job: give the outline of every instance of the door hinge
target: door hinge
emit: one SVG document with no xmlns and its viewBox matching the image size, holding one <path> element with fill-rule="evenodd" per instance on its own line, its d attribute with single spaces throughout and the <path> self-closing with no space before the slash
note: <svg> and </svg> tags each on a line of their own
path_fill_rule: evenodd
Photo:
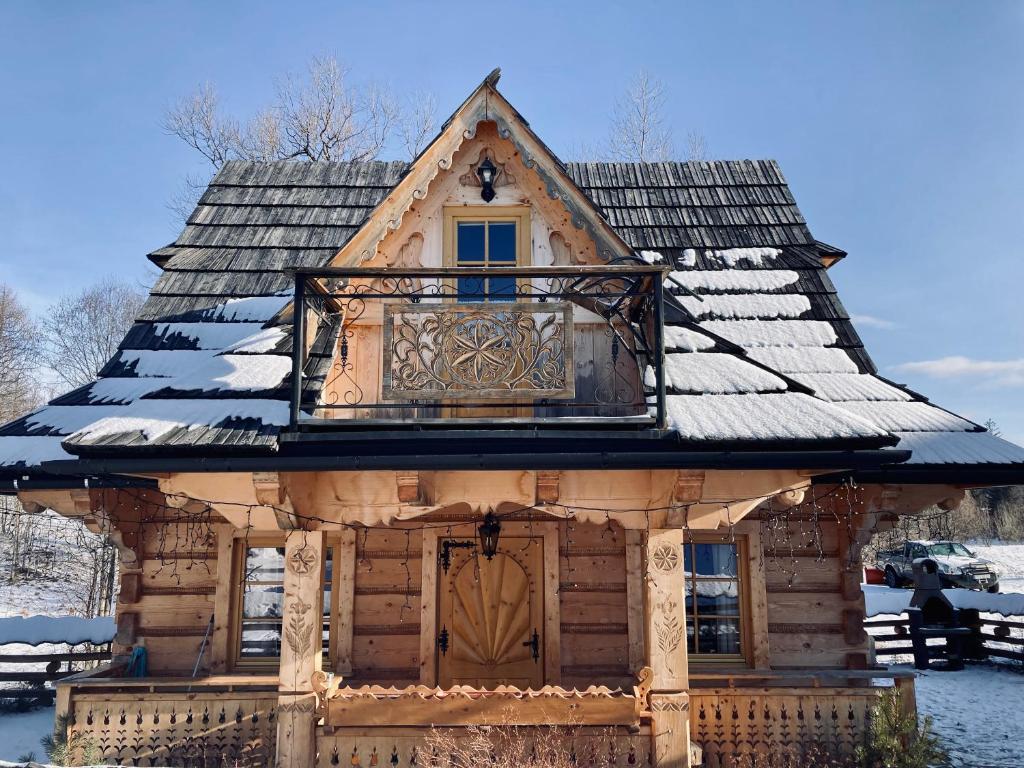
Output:
<svg viewBox="0 0 1024 768">
<path fill-rule="evenodd" d="M 525 647 L 531 648 L 531 654 L 534 661 L 538 662 L 540 654 L 539 642 L 540 640 L 537 629 L 534 630 L 530 639 L 522 644 Z"/>
<path fill-rule="evenodd" d="M 445 625 L 437 638 L 438 647 L 442 654 L 442 656 L 445 656 L 449 647 L 449 633 Z"/>
</svg>

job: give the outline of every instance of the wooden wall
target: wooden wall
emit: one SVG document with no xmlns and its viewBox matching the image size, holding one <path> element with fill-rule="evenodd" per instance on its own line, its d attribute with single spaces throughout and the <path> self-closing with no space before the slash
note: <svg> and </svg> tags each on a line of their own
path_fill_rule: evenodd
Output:
<svg viewBox="0 0 1024 768">
<path fill-rule="evenodd" d="M 135 643 L 143 644 L 147 650 L 150 673 L 157 675 L 191 675 L 214 610 L 218 565 L 216 539 L 210 526 L 169 523 L 147 523 L 141 527 L 140 543 L 136 548 L 141 557 L 138 569 L 121 569 L 121 588 L 117 605 L 118 631 L 115 654 Z M 200 671 L 210 671 L 212 654 L 209 645 L 200 665 Z"/>
<path fill-rule="evenodd" d="M 606 526 L 562 522 L 559 526 L 560 545 L 559 550 L 562 686 L 583 688 L 596 684 L 631 686 L 627 608 L 626 532 L 617 525 Z"/>
<path fill-rule="evenodd" d="M 768 636 L 771 666 L 775 668 L 813 667 L 856 668 L 864 666 L 868 647 L 867 637 L 860 624 L 864 614 L 863 596 L 860 590 L 860 563 L 851 563 L 849 556 L 849 534 L 844 520 L 818 518 L 817 523 L 811 516 L 793 513 L 786 524 L 761 522 L 760 526 L 767 597 Z"/>
<path fill-rule="evenodd" d="M 373 683 L 401 686 L 419 684 L 421 572 L 422 538 L 418 530 L 397 528 L 393 530 L 365 530 L 356 533 L 356 556 L 352 666 L 352 684 Z"/>
</svg>

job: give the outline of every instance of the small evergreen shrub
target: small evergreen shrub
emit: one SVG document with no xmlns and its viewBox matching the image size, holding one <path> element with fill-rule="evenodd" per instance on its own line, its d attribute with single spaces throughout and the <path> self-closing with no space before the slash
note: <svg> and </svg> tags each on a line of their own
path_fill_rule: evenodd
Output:
<svg viewBox="0 0 1024 768">
<path fill-rule="evenodd" d="M 871 711 L 870 723 L 864 743 L 857 751 L 857 758 L 861 768 L 932 768 L 948 764 L 948 756 L 937 737 L 932 731 L 931 717 L 926 717 L 919 726 L 914 714 L 905 710 L 900 690 L 892 689 L 882 695 Z"/>
<path fill-rule="evenodd" d="M 98 763 L 101 758 L 101 753 L 95 742 L 90 736 L 80 733 L 72 733 L 69 738 L 69 715 L 61 715 L 57 720 L 53 734 L 43 737 L 40 741 L 50 763 L 61 766 L 88 765 Z"/>
</svg>

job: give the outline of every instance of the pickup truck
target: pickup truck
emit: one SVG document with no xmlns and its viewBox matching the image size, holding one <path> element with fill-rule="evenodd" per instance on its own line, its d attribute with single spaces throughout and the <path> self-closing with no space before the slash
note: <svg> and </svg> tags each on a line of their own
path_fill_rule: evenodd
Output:
<svg viewBox="0 0 1024 768">
<path fill-rule="evenodd" d="M 886 585 L 895 588 L 913 584 L 912 564 L 915 559 L 928 557 L 937 563 L 941 582 L 944 588 L 963 588 L 985 590 L 995 593 L 999 591 L 999 572 L 991 561 L 976 556 L 961 543 L 949 541 L 906 541 L 901 548 L 878 552 L 877 565 L 884 573 Z"/>
</svg>

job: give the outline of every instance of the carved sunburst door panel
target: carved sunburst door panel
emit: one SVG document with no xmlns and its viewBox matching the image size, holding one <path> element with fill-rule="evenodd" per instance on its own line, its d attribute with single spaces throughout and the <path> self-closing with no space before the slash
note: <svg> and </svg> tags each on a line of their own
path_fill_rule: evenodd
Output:
<svg viewBox="0 0 1024 768">
<path fill-rule="evenodd" d="M 501 540 L 498 552 L 491 561 L 469 550 L 461 550 L 453 557 L 448 573 L 440 572 L 439 626 L 447 632 L 447 648 L 438 650 L 440 686 L 465 685 L 487 688 L 503 685 L 538 688 L 543 685 L 543 611 L 542 578 L 543 545 L 541 538 L 511 538 Z M 533 640 L 536 631 L 536 654 Z"/>
</svg>

